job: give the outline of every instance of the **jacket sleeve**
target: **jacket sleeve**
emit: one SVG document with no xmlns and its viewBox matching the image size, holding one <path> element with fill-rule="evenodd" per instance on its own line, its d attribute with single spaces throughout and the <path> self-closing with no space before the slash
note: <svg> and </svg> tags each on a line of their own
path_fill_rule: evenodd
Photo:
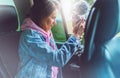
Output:
<svg viewBox="0 0 120 78">
<path fill-rule="evenodd" d="M 20 47 L 22 50 L 23 51 L 27 53 L 25 54 L 27 54 L 34 59 L 39 62 L 44 62 L 42 63 L 46 62 L 46 63 L 51 65 L 54 66 L 64 66 L 69 60 L 77 50 L 77 48 L 80 44 L 79 40 L 78 40 L 73 36 L 72 36 L 64 43 L 60 49 L 53 50 L 46 42 L 42 40 L 40 36 L 36 35 L 33 36 L 33 32 L 32 34 L 24 33 L 23 33 L 20 40 Z"/>
</svg>

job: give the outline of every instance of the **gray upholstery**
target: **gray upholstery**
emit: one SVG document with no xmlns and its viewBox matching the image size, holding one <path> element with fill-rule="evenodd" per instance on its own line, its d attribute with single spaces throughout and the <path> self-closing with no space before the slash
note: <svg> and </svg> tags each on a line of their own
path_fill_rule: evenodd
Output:
<svg viewBox="0 0 120 78">
<path fill-rule="evenodd" d="M 0 33 L 3 32 L 11 32 L 16 30 L 18 26 L 18 21 L 17 14 L 15 8 L 15 7 L 7 5 L 0 5 Z"/>
<path fill-rule="evenodd" d="M 0 5 L 0 78 L 14 78 L 15 73 L 16 75 L 19 60 L 18 55 L 18 46 L 20 34 L 21 33 L 16 31 L 18 26 L 18 19 L 15 7 L 7 5 Z"/>
</svg>

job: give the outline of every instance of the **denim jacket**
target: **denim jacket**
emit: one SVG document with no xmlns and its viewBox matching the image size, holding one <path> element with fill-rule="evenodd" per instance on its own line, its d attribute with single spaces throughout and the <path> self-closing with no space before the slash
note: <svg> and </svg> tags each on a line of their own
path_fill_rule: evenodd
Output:
<svg viewBox="0 0 120 78">
<path fill-rule="evenodd" d="M 63 77 L 60 74 L 59 69 L 60 71 L 60 67 L 64 66 L 70 59 L 78 49 L 77 47 L 81 44 L 80 43 L 76 38 L 77 37 L 72 36 L 62 45 L 60 49 L 57 49 L 56 44 L 55 46 L 55 42 L 52 36 L 51 35 L 49 39 L 50 43 L 48 45 L 47 40 L 47 38 L 43 35 L 44 34 L 40 32 L 36 29 L 33 28 L 35 27 L 29 27 L 29 25 L 33 25 L 32 24 L 28 24 L 28 27 L 27 25 L 26 27 L 22 32 L 20 39 L 19 46 L 19 53 L 20 61 L 17 76 L 16 74 L 15 78 L 52 78 L 52 68 L 53 66 L 58 67 L 58 76 L 60 76 L 56 78 L 58 78 Z"/>
</svg>

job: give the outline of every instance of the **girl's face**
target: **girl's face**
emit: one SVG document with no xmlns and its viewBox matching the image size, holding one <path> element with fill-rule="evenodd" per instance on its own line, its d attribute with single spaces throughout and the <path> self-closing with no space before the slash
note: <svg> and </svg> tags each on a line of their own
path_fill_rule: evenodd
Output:
<svg viewBox="0 0 120 78">
<path fill-rule="evenodd" d="M 57 10 L 54 11 L 47 17 L 43 19 L 40 23 L 40 24 L 42 27 L 46 32 L 50 31 L 54 24 L 55 26 L 56 22 Z"/>
</svg>

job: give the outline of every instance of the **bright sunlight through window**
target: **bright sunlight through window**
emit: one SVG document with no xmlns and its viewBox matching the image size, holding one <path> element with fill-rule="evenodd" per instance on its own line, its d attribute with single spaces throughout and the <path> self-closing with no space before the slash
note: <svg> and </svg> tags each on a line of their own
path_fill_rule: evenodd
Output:
<svg viewBox="0 0 120 78">
<path fill-rule="evenodd" d="M 74 0 L 68 0 L 70 1 L 65 0 L 61 0 L 62 6 L 63 11 L 67 25 L 68 33 L 69 34 L 73 33 L 72 32 L 72 18 L 71 11 L 72 5 Z"/>
<path fill-rule="evenodd" d="M 70 13 L 72 6 L 72 1 L 68 1 L 62 0 L 62 6 L 64 14 L 66 20 L 70 20 L 71 19 L 70 15 L 71 11 Z"/>
</svg>

